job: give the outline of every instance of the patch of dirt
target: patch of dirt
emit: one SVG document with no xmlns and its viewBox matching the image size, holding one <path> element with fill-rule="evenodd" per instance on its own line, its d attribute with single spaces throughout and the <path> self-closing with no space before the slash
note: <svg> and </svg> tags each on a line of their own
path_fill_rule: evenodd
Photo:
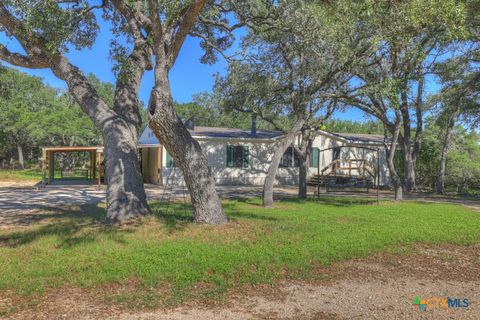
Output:
<svg viewBox="0 0 480 320">
<path fill-rule="evenodd" d="M 35 186 L 39 183 L 38 180 L 0 180 L 0 188 L 30 188 Z"/>
<path fill-rule="evenodd" d="M 336 263 L 330 266 L 316 268 L 317 281 L 286 281 L 278 285 L 246 286 L 231 290 L 222 301 L 192 301 L 174 308 L 161 308 L 148 311 L 144 308 L 128 310 L 123 303 L 117 304 L 108 302 L 104 297 L 117 293 L 123 293 L 138 289 L 138 285 L 135 281 L 122 285 L 111 285 L 98 289 L 63 288 L 46 294 L 35 304 L 25 307 L 20 311 L 9 314 L 6 318 L 13 319 L 183 319 L 278 319 L 286 320 L 295 319 L 480 319 L 480 246 L 432 245 L 420 244 L 407 254 L 384 253 L 361 259 L 357 259 Z M 421 312 L 413 303 L 413 299 L 418 296 L 423 299 L 435 297 L 467 298 L 470 302 L 470 308 L 432 308 Z M 16 302 L 13 296 L 0 297 L 0 308 L 4 309 L 15 306 Z"/>
</svg>

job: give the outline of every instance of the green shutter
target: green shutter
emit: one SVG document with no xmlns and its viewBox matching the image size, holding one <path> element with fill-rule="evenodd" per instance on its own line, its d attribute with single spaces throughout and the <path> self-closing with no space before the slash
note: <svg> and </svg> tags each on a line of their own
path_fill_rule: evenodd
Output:
<svg viewBox="0 0 480 320">
<path fill-rule="evenodd" d="M 248 168 L 249 166 L 249 146 L 243 146 L 243 168 Z"/>
<path fill-rule="evenodd" d="M 226 150 L 226 167 L 233 167 L 233 149 L 232 145 L 227 145 Z"/>
<path fill-rule="evenodd" d="M 167 150 L 166 155 L 166 167 L 168 168 L 172 168 L 173 166 L 173 159 L 172 157 L 168 152 Z"/>
<path fill-rule="evenodd" d="M 318 168 L 319 154 L 319 150 L 318 148 L 314 148 L 312 149 L 311 158 L 311 162 L 310 166 L 316 168 Z"/>
</svg>

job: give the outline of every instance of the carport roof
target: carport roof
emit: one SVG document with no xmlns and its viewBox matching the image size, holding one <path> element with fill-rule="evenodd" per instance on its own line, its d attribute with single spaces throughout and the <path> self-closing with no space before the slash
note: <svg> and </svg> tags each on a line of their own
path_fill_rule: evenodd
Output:
<svg viewBox="0 0 480 320">
<path fill-rule="evenodd" d="M 92 151 L 103 152 L 104 147 L 100 146 L 44 146 L 40 148 L 44 151 L 57 152 L 75 152 Z"/>
</svg>

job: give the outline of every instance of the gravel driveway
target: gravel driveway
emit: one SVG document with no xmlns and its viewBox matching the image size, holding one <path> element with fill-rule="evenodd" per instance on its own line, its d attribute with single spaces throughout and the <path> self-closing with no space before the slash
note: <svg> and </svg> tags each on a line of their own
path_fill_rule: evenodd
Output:
<svg viewBox="0 0 480 320">
<path fill-rule="evenodd" d="M 12 319 L 115 319 L 169 320 L 182 319 L 188 320 L 207 319 L 217 320 L 238 319 L 279 319 L 288 320 L 315 319 L 416 319 L 480 319 L 480 246 L 465 247 L 452 245 L 434 246 L 418 245 L 413 253 L 407 255 L 379 254 L 367 258 L 351 260 L 337 263 L 329 267 L 321 267 L 316 271 L 322 280 L 315 282 L 287 282 L 273 286 L 253 286 L 231 290 L 224 301 L 216 302 L 191 302 L 176 308 L 148 310 L 130 310 L 122 305 L 105 304 L 105 294 L 111 294 L 123 288 L 108 287 L 103 291 L 87 291 L 77 288 L 60 288 L 47 294 L 38 305 L 11 315 Z M 469 308 L 443 308 L 432 305 L 422 312 L 413 302 L 416 297 L 423 299 L 450 298 L 469 299 Z"/>
</svg>

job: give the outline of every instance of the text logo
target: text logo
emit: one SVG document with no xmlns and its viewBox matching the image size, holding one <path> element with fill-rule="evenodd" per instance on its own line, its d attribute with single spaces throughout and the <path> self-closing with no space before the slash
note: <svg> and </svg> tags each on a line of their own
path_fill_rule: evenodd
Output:
<svg viewBox="0 0 480 320">
<path fill-rule="evenodd" d="M 417 296 L 413 301 L 413 305 L 421 311 L 436 309 L 445 309 L 452 308 L 463 309 L 469 307 L 470 303 L 468 298 L 463 298 L 437 297 L 431 297 L 426 299 L 422 299 Z"/>
</svg>

